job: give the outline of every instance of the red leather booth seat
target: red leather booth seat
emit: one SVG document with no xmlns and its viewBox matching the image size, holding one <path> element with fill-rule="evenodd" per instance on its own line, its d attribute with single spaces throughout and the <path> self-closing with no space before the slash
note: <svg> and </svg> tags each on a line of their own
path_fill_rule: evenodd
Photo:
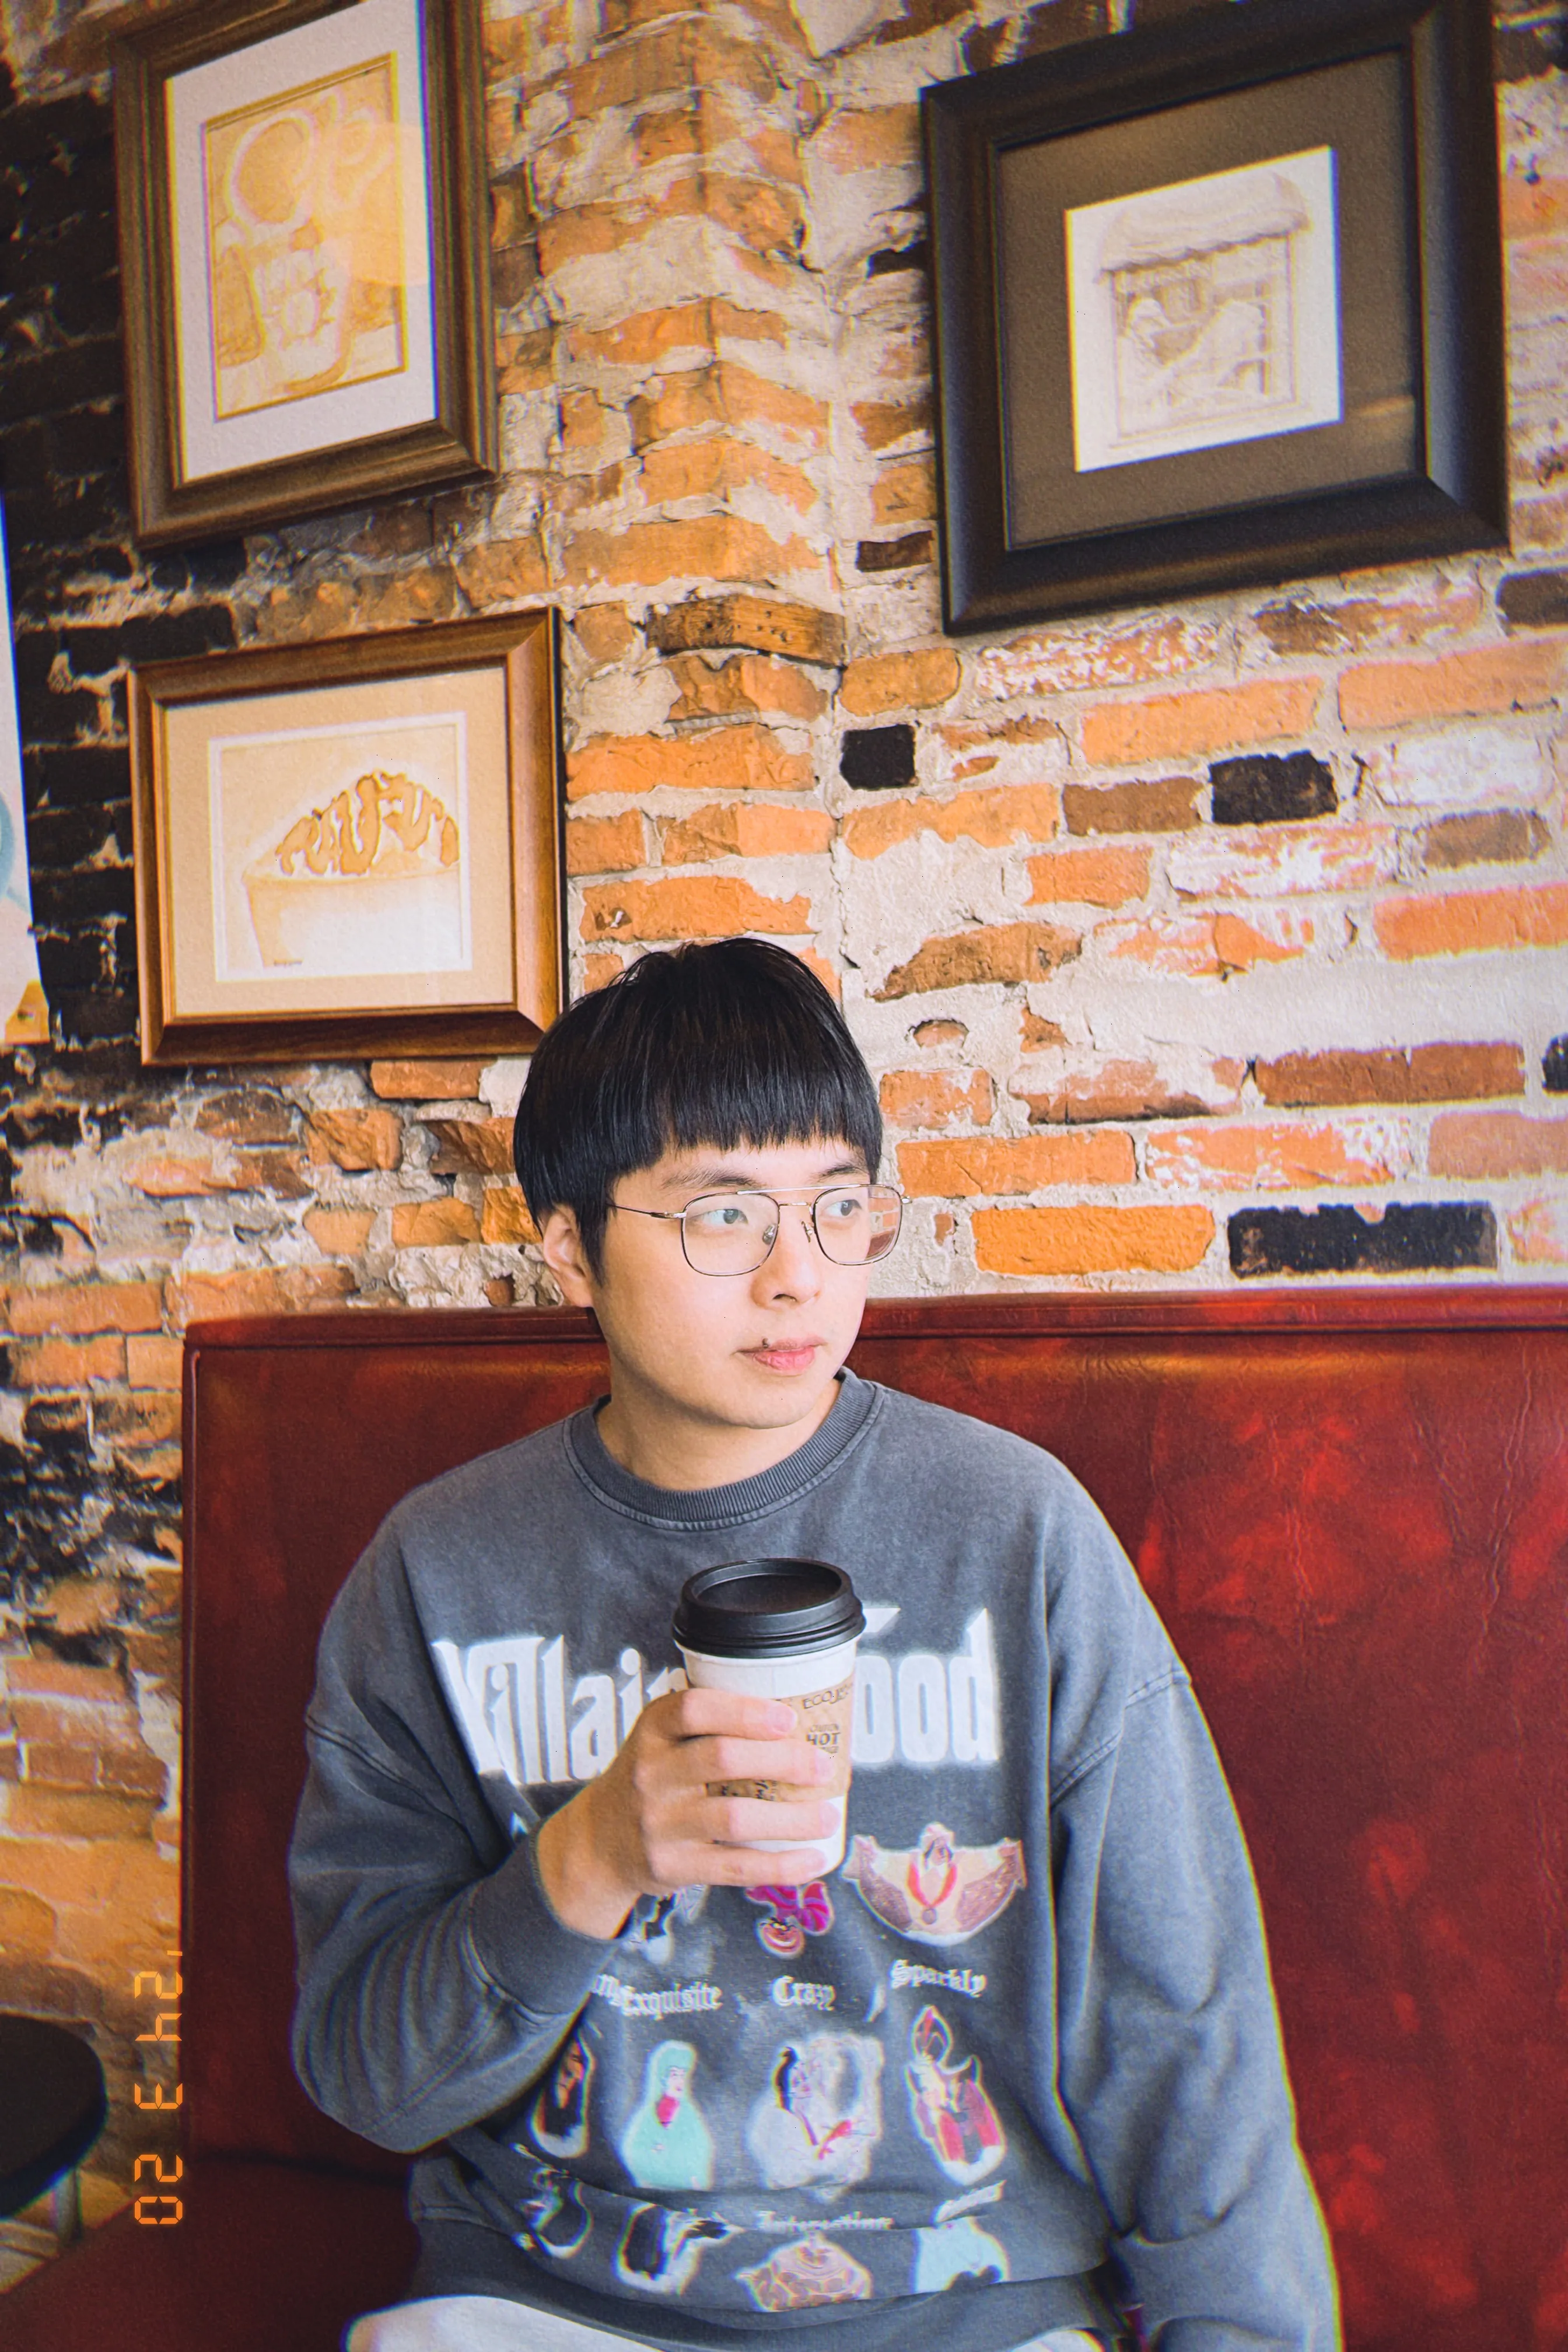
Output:
<svg viewBox="0 0 1568 2352">
<path fill-rule="evenodd" d="M 1559 2352 L 1568 2339 L 1568 1294 L 1469 1289 L 1183 1299 L 976 1299 L 877 1306 L 853 1359 L 861 1371 L 1014 1428 L 1061 1455 L 1107 1510 L 1194 1672 L 1252 1842 L 1306 2147 L 1331 2223 L 1352 2352 Z M 129 2210 L 0 2301 L 0 2342 L 24 2352 L 331 2352 L 352 2313 L 398 2296 L 413 2254 L 394 2160 L 321 2118 L 294 2083 L 287 2050 L 293 1966 L 283 1859 L 303 1768 L 300 1725 L 322 1613 L 383 1513 L 413 1484 L 573 1409 L 603 1390 L 603 1354 L 586 1318 L 534 1310 L 465 1314 L 365 1311 L 195 1327 L 187 1339 L 184 2221 L 139 2228 Z"/>
</svg>

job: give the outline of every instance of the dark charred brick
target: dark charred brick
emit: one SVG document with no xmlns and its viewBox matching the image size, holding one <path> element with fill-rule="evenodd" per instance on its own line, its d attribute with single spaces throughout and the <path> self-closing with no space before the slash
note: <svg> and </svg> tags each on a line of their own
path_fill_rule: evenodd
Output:
<svg viewBox="0 0 1568 2352">
<path fill-rule="evenodd" d="M 134 880 L 131 866 L 90 868 L 64 875 L 39 872 L 33 879 L 31 897 L 35 921 L 39 925 L 58 929 L 69 922 L 111 916 L 132 919 L 134 913 Z"/>
<path fill-rule="evenodd" d="M 28 761 L 29 779 L 50 809 L 129 802 L 131 782 L 129 749 L 123 745 L 84 743 L 67 748 L 43 750 Z"/>
<path fill-rule="evenodd" d="M 857 567 L 863 573 L 872 573 L 928 564 L 932 560 L 933 538 L 931 531 L 922 530 L 889 541 L 861 541 L 857 548 Z"/>
<path fill-rule="evenodd" d="M 233 1089 L 212 1097 L 200 1107 L 195 1121 L 199 1131 L 221 1136 L 244 1147 L 288 1143 L 294 1139 L 296 1115 L 292 1106 L 282 1096 L 261 1089 Z"/>
<path fill-rule="evenodd" d="M 47 988 L 51 1005 L 58 1016 L 62 1036 L 69 1046 L 130 1040 L 137 1035 L 137 1008 L 134 997 L 100 991 L 69 993 Z"/>
<path fill-rule="evenodd" d="M 1441 819 L 1424 828 L 1421 837 L 1424 867 L 1428 870 L 1455 868 L 1476 864 L 1523 863 L 1534 859 L 1547 848 L 1551 836 L 1544 820 L 1535 812 L 1490 811 Z"/>
<path fill-rule="evenodd" d="M 1507 576 L 1500 583 L 1497 593 L 1498 610 L 1506 623 L 1512 627 L 1546 627 L 1568 625 L 1568 571 L 1543 570 Z"/>
<path fill-rule="evenodd" d="M 1542 78 L 1568 65 L 1568 30 L 1559 17 L 1542 23 L 1493 27 L 1493 58 L 1495 78 L 1500 83 L 1514 83 Z"/>
<path fill-rule="evenodd" d="M 1331 772 L 1327 764 L 1306 751 L 1283 755 L 1254 754 L 1215 761 L 1209 766 L 1214 823 L 1227 825 L 1267 824 L 1302 820 L 1333 814 L 1339 805 Z"/>
<path fill-rule="evenodd" d="M 62 631 L 59 640 L 73 677 L 79 679 L 99 677 L 122 666 L 121 630 L 111 626 L 72 626 Z"/>
<path fill-rule="evenodd" d="M 1484 1202 L 1391 1203 L 1376 1220 L 1348 1205 L 1332 1204 L 1310 1211 L 1295 1208 L 1253 1208 L 1236 1213 L 1227 1220 L 1231 1271 L 1240 1279 L 1282 1275 L 1394 1274 L 1497 1267 L 1499 1237 L 1493 1210 Z"/>
<path fill-rule="evenodd" d="M 193 607 L 180 613 L 145 616 L 127 621 L 119 635 L 125 661 L 139 664 L 182 658 L 232 648 L 237 641 L 232 609 L 221 604 Z"/>
<path fill-rule="evenodd" d="M 123 389 L 123 361 L 118 336 L 107 335 L 15 359 L 0 374 L 0 420 L 22 418 L 120 398 Z"/>
<path fill-rule="evenodd" d="M 1553 1038 L 1548 1046 L 1542 1058 L 1542 1078 L 1545 1091 L 1555 1094 L 1568 1094 L 1568 1033 Z"/>
<path fill-rule="evenodd" d="M 64 1465 L 85 1465 L 89 1445 L 88 1410 L 84 1400 L 73 1397 L 46 1397 L 34 1400 L 25 1411 L 23 1425 L 26 1443 L 47 1459 Z"/>
<path fill-rule="evenodd" d="M 82 1129 L 79 1107 L 42 1097 L 16 1102 L 9 1108 L 4 1123 L 7 1140 L 16 1150 L 47 1146 L 69 1148 L 81 1141 Z"/>
<path fill-rule="evenodd" d="M 862 791 L 899 790 L 914 782 L 914 730 L 909 723 L 901 722 L 882 727 L 847 730 L 843 740 L 839 766 L 841 776 L 852 788 Z"/>
<path fill-rule="evenodd" d="M 906 271 L 925 270 L 929 258 L 929 240 L 919 239 L 905 247 L 883 248 L 873 253 L 867 262 L 867 275 L 872 278 Z"/>
</svg>

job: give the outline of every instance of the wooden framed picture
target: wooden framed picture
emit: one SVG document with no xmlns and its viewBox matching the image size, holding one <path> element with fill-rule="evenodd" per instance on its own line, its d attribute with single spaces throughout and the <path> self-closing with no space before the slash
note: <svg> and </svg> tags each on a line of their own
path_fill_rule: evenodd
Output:
<svg viewBox="0 0 1568 2352">
<path fill-rule="evenodd" d="M 933 238 L 945 625 L 951 632 L 1507 543 L 1508 512 L 1498 169 L 1488 0 L 1248 0 L 933 87 L 922 100 Z"/>
<path fill-rule="evenodd" d="M 144 545 L 209 537 L 495 469 L 496 410 L 478 0 L 205 0 L 152 20 L 112 48 L 134 530 Z"/>
<path fill-rule="evenodd" d="M 130 696 L 142 1061 L 148 1065 L 528 1052 L 563 1003 L 555 614 L 544 611 L 161 664 L 131 673 Z"/>
</svg>

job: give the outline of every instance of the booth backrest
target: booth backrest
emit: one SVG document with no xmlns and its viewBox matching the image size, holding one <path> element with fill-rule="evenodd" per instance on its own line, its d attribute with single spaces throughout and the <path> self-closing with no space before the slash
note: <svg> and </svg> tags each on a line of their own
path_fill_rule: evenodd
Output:
<svg viewBox="0 0 1568 2352">
<path fill-rule="evenodd" d="M 1568 2335 L 1568 1293 L 1468 1289 L 1362 1295 L 1247 1294 L 1237 1299 L 964 1299 L 874 1306 L 852 1360 L 861 1372 L 1018 1431 L 1062 1457 L 1106 1510 L 1192 1670 L 1246 1822 L 1263 1901 L 1304 2142 L 1330 2218 L 1355 2352 L 1546 2352 Z M 293 1954 L 282 1871 L 303 1765 L 300 1727 L 320 1625 L 333 1593 L 386 1509 L 415 1484 L 574 1409 L 605 1387 L 603 1348 L 585 1317 L 535 1309 L 465 1314 L 371 1310 L 195 1327 L 186 1360 L 187 1742 L 185 2135 L 192 2152 L 262 2155 L 373 2173 L 397 2166 L 310 2108 L 288 2063 Z"/>
</svg>

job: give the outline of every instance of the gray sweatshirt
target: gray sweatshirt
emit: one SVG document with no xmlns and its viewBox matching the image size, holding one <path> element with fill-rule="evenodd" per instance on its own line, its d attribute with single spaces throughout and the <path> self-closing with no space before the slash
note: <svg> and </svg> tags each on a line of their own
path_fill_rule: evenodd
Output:
<svg viewBox="0 0 1568 2352">
<path fill-rule="evenodd" d="M 300 1957 L 294 2058 L 306 2088 L 327 2113 L 388 2148 L 418 2151 L 411 2198 L 424 2248 L 416 2293 L 494 2293 L 613 2326 L 664 2347 L 746 2345 L 792 2327 L 818 2352 L 883 2352 L 937 2325 L 945 2352 L 999 2352 L 1053 2325 L 1111 2328 L 1114 2300 L 1138 2305 L 1159 2352 L 1329 2352 L 1340 2340 L 1326 2239 L 1297 2145 L 1254 1887 L 1237 1822 L 1187 1677 L 1106 1522 L 1058 1462 L 1015 1435 L 845 1374 L 834 1409 L 806 1444 L 760 1477 L 695 1494 L 650 1487 L 611 1459 L 587 1411 L 417 1490 L 395 1510 L 338 1596 L 322 1638 L 290 1868 Z M 613 1941 L 582 1937 L 554 1917 L 536 1876 L 531 1832 L 613 1753 L 679 1664 L 668 1630 L 680 1583 L 698 1567 L 757 1554 L 817 1557 L 847 1569 L 864 1603 L 846 1864 L 805 1888 L 700 1889 L 642 1904 Z"/>
</svg>

